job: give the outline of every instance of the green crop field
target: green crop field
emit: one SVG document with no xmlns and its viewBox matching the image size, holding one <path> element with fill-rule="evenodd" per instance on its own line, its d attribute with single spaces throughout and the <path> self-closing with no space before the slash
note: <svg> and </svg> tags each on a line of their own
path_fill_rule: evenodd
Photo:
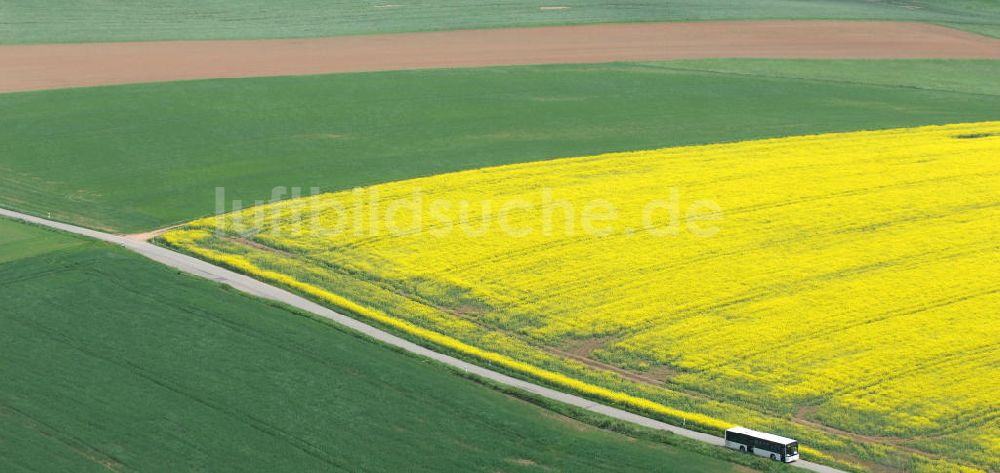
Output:
<svg viewBox="0 0 1000 473">
<path fill-rule="evenodd" d="M 644 63 L 651 67 L 731 74 L 768 78 L 804 79 L 922 89 L 959 92 L 973 94 L 1000 96 L 1000 81 L 994 80 L 1000 73 L 1000 61 L 982 60 L 787 60 L 762 59 L 705 59 Z"/>
<path fill-rule="evenodd" d="M 478 167 L 567 156 L 813 133 L 993 120 L 1000 117 L 1000 101 L 993 78 L 1000 74 L 997 61 L 855 61 L 838 63 L 838 70 L 809 61 L 707 62 L 700 66 L 685 60 L 676 67 L 727 69 L 723 72 L 680 70 L 668 63 L 514 67 L 461 70 L 437 70 L 187 82 L 78 89 L 0 95 L 0 143 L 0 205 L 89 226 L 130 232 L 153 229 L 214 213 L 216 187 L 225 187 L 227 200 L 240 199 L 247 205 L 270 199 L 275 185 L 327 191 Z M 890 86 L 884 72 L 887 64 L 906 77 L 905 87 Z"/>
<path fill-rule="evenodd" d="M 14 224 L 0 218 L 0 264 L 19 259 L 28 258 L 39 254 L 52 252 L 59 249 L 79 246 L 84 242 L 78 239 L 68 238 L 53 232 L 44 232 L 30 226 Z"/>
<path fill-rule="evenodd" d="M 674 446 L 633 439 L 582 424 L 464 379 L 433 363 L 402 354 L 315 320 L 175 272 L 118 248 L 0 219 L 0 380 L 0 471 L 246 471 L 249 464 L 257 471 L 279 472 L 328 471 L 648 471 L 709 472 L 744 471 L 743 467 Z M 8 241 L 35 241 L 29 250 Z"/>
<path fill-rule="evenodd" d="M 1000 14 L 991 0 L 766 0 L 743 1 L 721 0 L 668 0 L 651 2 L 611 3 L 591 0 L 475 2 L 456 0 L 420 0 L 394 3 L 351 0 L 140 0 L 128 2 L 104 0 L 7 0 L 0 4 L 0 43 L 22 43 L 153 40 L 314 37 L 323 36 L 414 31 L 611 22 L 766 19 L 844 19 L 930 21 L 994 36 L 1000 32 Z"/>
</svg>

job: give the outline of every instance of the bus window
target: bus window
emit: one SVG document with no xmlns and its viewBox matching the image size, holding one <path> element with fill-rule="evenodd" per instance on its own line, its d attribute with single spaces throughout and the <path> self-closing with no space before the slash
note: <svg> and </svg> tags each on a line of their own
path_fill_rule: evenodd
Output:
<svg viewBox="0 0 1000 473">
<path fill-rule="evenodd" d="M 798 454 L 798 448 L 797 441 L 796 443 L 792 443 L 786 446 L 786 455 L 790 455 L 789 456 Z"/>
</svg>

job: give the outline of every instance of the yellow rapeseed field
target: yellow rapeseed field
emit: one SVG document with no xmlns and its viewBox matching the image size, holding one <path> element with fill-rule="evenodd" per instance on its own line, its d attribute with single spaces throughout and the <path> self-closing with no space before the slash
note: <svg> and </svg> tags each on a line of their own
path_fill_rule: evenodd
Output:
<svg viewBox="0 0 1000 473">
<path fill-rule="evenodd" d="M 710 430 L 740 423 L 801 437 L 804 444 L 869 460 L 891 462 L 892 455 L 915 455 L 913 468 L 931 470 L 966 465 L 1000 469 L 1000 168 L 1000 122 L 810 136 L 610 154 L 467 171 L 297 199 L 196 221 L 163 237 L 168 244 L 286 286 L 447 349 L 561 386 Z"/>
</svg>

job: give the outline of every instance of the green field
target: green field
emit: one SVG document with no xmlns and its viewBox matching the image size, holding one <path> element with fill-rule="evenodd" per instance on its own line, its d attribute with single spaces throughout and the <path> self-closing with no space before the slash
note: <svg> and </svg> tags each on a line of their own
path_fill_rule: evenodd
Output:
<svg viewBox="0 0 1000 473">
<path fill-rule="evenodd" d="M 706 59 L 643 63 L 651 67 L 732 74 L 738 74 L 755 77 L 821 80 L 837 82 L 912 88 L 1000 96 L 1000 82 L 995 79 L 1000 73 L 1000 61 L 982 60 L 885 60 L 869 61 L 847 60 L 784 60 L 762 59 Z"/>
<path fill-rule="evenodd" d="M 40 254 L 52 252 L 59 249 L 76 247 L 82 244 L 81 240 L 65 237 L 53 232 L 42 232 L 30 226 L 13 224 L 4 220 L 0 216 L 0 264 L 19 259 L 28 258 Z"/>
<path fill-rule="evenodd" d="M 352 0 L 140 0 L 128 2 L 105 0 L 7 0 L 0 4 L 0 43 L 25 43 L 148 40 L 310 37 L 414 31 L 610 22 L 769 19 L 845 19 L 930 21 L 987 34 L 1000 34 L 1000 8 L 991 0 L 776 0 L 733 1 L 729 0 L 669 0 L 650 2 L 614 3 L 591 0 L 474 2 L 457 0 L 420 0 L 394 3 Z"/>
<path fill-rule="evenodd" d="M 0 219 L 0 301 L 0 379 L 0 471 L 245 471 L 292 472 L 315 471 L 647 471 L 710 472 L 741 471 L 745 468 L 669 445 L 651 443 L 600 430 L 505 395 L 454 374 L 437 364 L 402 354 L 319 321 L 175 272 L 118 248 Z M 39 242 L 29 253 L 5 243 L 13 237 Z"/>
<path fill-rule="evenodd" d="M 240 199 L 247 205 L 270 199 L 275 185 L 328 191 L 471 168 L 575 155 L 825 132 L 992 120 L 1000 117 L 1000 101 L 993 78 L 1000 74 L 1000 61 L 855 61 L 838 63 L 836 70 L 808 61 L 707 61 L 701 66 L 685 60 L 676 67 L 728 68 L 726 72 L 679 70 L 667 63 L 651 65 L 616 64 L 415 71 L 134 85 L 0 95 L 0 143 L 0 205 L 89 226 L 130 232 L 158 228 L 215 212 L 215 188 L 225 187 L 227 200 Z M 886 86 L 886 63 L 908 78 L 905 87 Z M 806 78 L 770 77 L 760 74 L 771 70 Z"/>
</svg>

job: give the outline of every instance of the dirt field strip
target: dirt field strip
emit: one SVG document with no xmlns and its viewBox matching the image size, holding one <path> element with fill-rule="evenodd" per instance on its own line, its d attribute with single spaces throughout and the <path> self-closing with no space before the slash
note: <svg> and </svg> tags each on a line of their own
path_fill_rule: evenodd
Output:
<svg viewBox="0 0 1000 473">
<path fill-rule="evenodd" d="M 578 26 L 476 30 L 304 39 L 270 40 L 145 42 L 0 46 L 0 92 L 10 92 L 146 82 L 434 68 L 710 58 L 793 58 L 850 59 L 929 58 L 1000 59 L 1000 40 L 924 23 L 859 21 L 722 21 L 710 22 L 584 25 Z"/>
<path fill-rule="evenodd" d="M 283 303 L 314 314 L 361 333 L 379 341 L 493 381 L 597 413 L 654 429 L 668 431 L 678 435 L 721 447 L 725 443 L 721 437 L 686 429 L 592 401 L 499 373 L 426 348 L 339 313 L 289 292 L 244 275 L 238 274 L 204 261 L 143 241 L 138 237 L 121 236 L 97 231 L 0 208 L 0 218 L 9 218 L 63 231 L 119 245 L 150 259 L 192 275 L 217 281 L 254 296 Z M 799 461 L 789 465 L 821 473 L 844 473 L 837 469 L 807 461 Z"/>
</svg>

